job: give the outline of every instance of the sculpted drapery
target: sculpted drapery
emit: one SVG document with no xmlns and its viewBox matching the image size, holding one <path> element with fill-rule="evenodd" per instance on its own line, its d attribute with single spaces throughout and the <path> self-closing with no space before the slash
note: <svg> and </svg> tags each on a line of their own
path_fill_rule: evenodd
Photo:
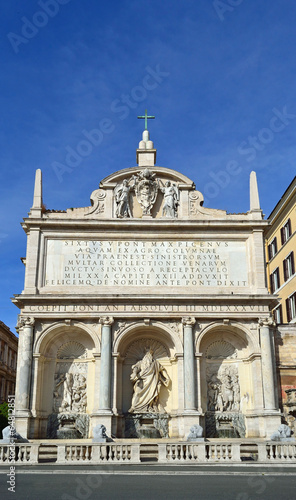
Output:
<svg viewBox="0 0 296 500">
<path fill-rule="evenodd" d="M 141 360 L 132 366 L 132 373 L 130 378 L 134 385 L 134 394 L 133 394 L 131 407 L 129 410 L 130 413 L 140 413 L 164 411 L 158 400 L 160 390 L 162 383 L 165 387 L 169 386 L 170 378 L 165 369 L 158 361 L 153 359 L 153 351 L 150 349 Z"/>
</svg>

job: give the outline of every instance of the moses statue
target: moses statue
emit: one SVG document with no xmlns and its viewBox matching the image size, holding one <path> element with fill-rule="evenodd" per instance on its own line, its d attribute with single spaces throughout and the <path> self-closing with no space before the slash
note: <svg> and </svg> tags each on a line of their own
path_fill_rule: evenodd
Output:
<svg viewBox="0 0 296 500">
<path fill-rule="evenodd" d="M 129 410 L 130 413 L 145 413 L 154 412 L 154 413 L 165 412 L 159 401 L 159 393 L 162 384 L 167 388 L 170 382 L 170 378 L 166 370 L 158 361 L 153 359 L 153 352 L 150 348 L 141 360 L 132 366 L 132 373 L 130 377 L 131 380 L 134 384 L 134 391 L 132 399 L 131 407 Z"/>
</svg>

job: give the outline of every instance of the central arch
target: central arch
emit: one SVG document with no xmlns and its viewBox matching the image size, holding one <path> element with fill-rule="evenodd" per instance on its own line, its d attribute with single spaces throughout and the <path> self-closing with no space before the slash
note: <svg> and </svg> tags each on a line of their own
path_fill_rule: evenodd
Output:
<svg viewBox="0 0 296 500">
<path fill-rule="evenodd" d="M 176 352 L 182 352 L 182 345 L 177 332 L 172 330 L 168 325 L 157 322 L 150 322 L 146 325 L 143 321 L 131 324 L 122 330 L 114 341 L 113 352 L 117 360 L 117 367 L 116 365 L 117 376 L 115 381 L 116 401 L 118 413 L 126 416 L 130 407 L 133 393 L 133 384 L 130 379 L 133 365 L 142 360 L 147 349 L 152 349 L 154 359 L 158 360 L 168 373 L 170 380 L 169 387 L 160 387 L 159 402 L 167 414 L 178 411 L 178 361 L 176 357 Z"/>
</svg>

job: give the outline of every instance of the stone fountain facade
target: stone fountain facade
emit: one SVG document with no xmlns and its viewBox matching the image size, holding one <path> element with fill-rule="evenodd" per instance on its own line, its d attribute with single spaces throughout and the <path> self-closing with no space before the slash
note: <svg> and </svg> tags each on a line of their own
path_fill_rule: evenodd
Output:
<svg viewBox="0 0 296 500">
<path fill-rule="evenodd" d="M 156 165 L 156 150 L 146 130 L 137 152 L 137 165 L 116 172 L 101 181 L 91 194 L 91 206 L 52 212 L 43 208 L 41 171 L 37 170 L 33 206 L 22 224 L 28 238 L 24 290 L 12 300 L 19 308 L 19 351 L 16 396 L 17 429 L 25 438 L 92 437 L 92 431 L 97 424 L 105 425 L 108 437 L 140 437 L 142 432 L 161 437 L 184 438 L 193 425 L 202 425 L 207 437 L 268 437 L 281 424 L 274 347 L 274 323 L 270 313 L 277 300 L 266 289 L 263 232 L 267 224 L 260 208 L 255 174 L 251 173 L 250 210 L 244 214 L 228 214 L 224 211 L 204 207 L 202 194 L 185 174 Z M 131 404 L 136 391 L 144 391 L 148 384 L 154 384 L 154 388 L 141 411 L 131 411 Z M 151 351 L 151 367 L 162 374 L 158 379 L 148 376 L 139 364 L 147 351 Z"/>
</svg>

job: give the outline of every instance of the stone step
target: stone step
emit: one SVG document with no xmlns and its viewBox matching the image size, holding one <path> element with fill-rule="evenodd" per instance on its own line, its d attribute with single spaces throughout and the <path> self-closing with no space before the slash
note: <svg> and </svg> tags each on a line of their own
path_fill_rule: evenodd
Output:
<svg viewBox="0 0 296 500">
<path fill-rule="evenodd" d="M 41 445 L 39 448 L 39 453 L 38 460 L 40 463 L 45 462 L 55 462 L 57 459 L 57 447 L 54 445 Z"/>
<path fill-rule="evenodd" d="M 145 443 L 147 444 L 141 444 L 140 447 L 140 461 L 143 462 L 153 461 L 156 462 L 158 461 L 158 448 L 157 444 L 151 444 Z"/>
</svg>

